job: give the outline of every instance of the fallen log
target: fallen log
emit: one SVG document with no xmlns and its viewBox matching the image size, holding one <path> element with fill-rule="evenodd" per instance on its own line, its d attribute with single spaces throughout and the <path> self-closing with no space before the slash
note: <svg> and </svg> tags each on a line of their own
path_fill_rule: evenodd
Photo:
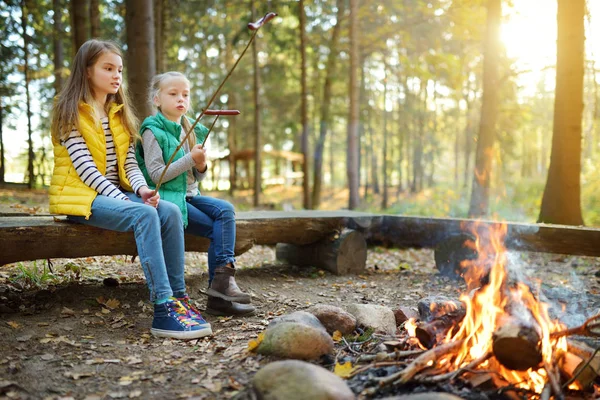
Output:
<svg viewBox="0 0 600 400">
<path fill-rule="evenodd" d="M 289 243 L 300 245 L 313 243 L 331 235 L 334 230 L 344 227 L 362 232 L 368 245 L 383 245 L 400 248 L 411 248 L 434 247 L 447 238 L 467 231 L 462 227 L 476 221 L 465 219 L 431 218 L 391 215 L 383 215 L 346 211 L 297 211 L 289 212 L 266 211 L 237 213 L 238 240 L 237 253 L 245 251 L 253 244 L 274 245 L 278 243 Z M 51 258 L 69 258 L 99 255 L 134 254 L 133 236 L 127 233 L 121 234 L 80 226 L 71 226 L 63 222 L 54 221 L 52 216 L 31 215 L 27 216 L 0 216 L 0 257 L 0 265 L 18 261 Z M 508 232 L 504 243 L 508 249 L 600 257 L 600 229 L 556 225 L 508 223 Z M 186 245 L 187 251 L 206 251 L 208 243 L 200 238 L 190 237 Z M 497 222 L 477 221 L 481 224 L 497 225 Z"/>
<path fill-rule="evenodd" d="M 0 265 L 28 260 L 55 258 L 73 258 L 106 255 L 136 255 L 135 239 L 131 232 L 116 232 L 70 222 L 65 217 L 41 216 L 0 217 Z M 239 255 L 250 249 L 254 244 L 269 245 L 285 242 L 303 245 L 313 243 L 342 229 L 343 217 L 319 218 L 311 218 L 305 214 L 295 217 L 293 213 L 268 214 L 258 213 L 239 213 L 236 217 L 236 239 L 235 254 Z M 186 251 L 204 252 L 208 250 L 209 243 L 208 239 L 186 234 Z"/>
<path fill-rule="evenodd" d="M 276 247 L 276 256 L 277 260 L 300 266 L 312 266 L 325 269 L 337 275 L 352 274 L 363 273 L 366 265 L 367 251 L 367 245 L 363 235 L 359 232 L 345 228 L 340 234 L 330 238 L 325 238 L 315 243 L 304 245 L 299 245 L 287 243 L 278 243 Z"/>
</svg>

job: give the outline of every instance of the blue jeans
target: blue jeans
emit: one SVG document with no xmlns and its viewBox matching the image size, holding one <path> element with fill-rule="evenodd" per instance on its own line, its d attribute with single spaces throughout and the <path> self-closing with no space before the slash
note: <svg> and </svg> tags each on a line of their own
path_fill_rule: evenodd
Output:
<svg viewBox="0 0 600 400">
<path fill-rule="evenodd" d="M 235 212 L 233 206 L 227 201 L 215 198 L 198 195 L 191 197 L 187 197 L 188 225 L 185 232 L 200 236 L 210 238 L 210 245 L 208 251 L 209 286 L 212 281 L 217 267 L 224 266 L 230 263 L 235 263 L 234 250 L 236 233 L 235 218 Z"/>
<path fill-rule="evenodd" d="M 131 201 L 125 201 L 100 195 L 96 196 L 91 207 L 92 214 L 88 220 L 80 216 L 70 216 L 69 219 L 84 224 L 120 232 L 133 231 L 141 264 L 149 287 L 151 301 L 162 299 L 173 296 L 180 297 L 186 294 L 184 271 L 184 242 L 183 223 L 181 213 L 178 207 L 172 203 L 165 201 L 160 201 L 158 209 L 144 204 L 142 199 L 133 193 L 126 193 Z"/>
</svg>

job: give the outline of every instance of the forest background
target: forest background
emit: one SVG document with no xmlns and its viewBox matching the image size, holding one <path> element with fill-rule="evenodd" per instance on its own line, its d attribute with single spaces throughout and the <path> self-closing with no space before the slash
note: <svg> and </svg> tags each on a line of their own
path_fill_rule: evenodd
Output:
<svg viewBox="0 0 600 400">
<path fill-rule="evenodd" d="M 247 1 L 119 0 L 0 0 L 0 186 L 12 182 L 46 190 L 52 170 L 52 149 L 49 127 L 52 100 L 68 74 L 71 60 L 78 46 L 91 37 L 114 40 L 124 49 L 125 77 L 140 120 L 151 113 L 147 98 L 148 80 L 156 73 L 172 70 L 183 71 L 192 83 L 192 119 L 201 111 L 240 55 L 252 35 L 245 25 L 272 11 L 279 15 L 262 29 L 210 108 L 240 109 L 241 116 L 218 120 L 207 144 L 211 161 L 211 175 L 202 183 L 204 192 L 229 199 L 239 208 L 343 208 L 414 215 L 462 217 L 487 217 L 517 221 L 600 226 L 600 114 L 597 60 L 600 49 L 594 16 L 600 16 L 600 5 L 584 0 L 383 0 L 378 2 L 351 0 Z M 209 126 L 213 121 L 205 116 L 201 122 Z"/>
</svg>

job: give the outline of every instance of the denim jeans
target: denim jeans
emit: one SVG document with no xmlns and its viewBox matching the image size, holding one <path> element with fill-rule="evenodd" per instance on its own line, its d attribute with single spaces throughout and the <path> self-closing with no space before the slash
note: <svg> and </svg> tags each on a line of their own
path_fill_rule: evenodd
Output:
<svg viewBox="0 0 600 400">
<path fill-rule="evenodd" d="M 220 199 L 198 195 L 187 198 L 188 222 L 186 233 L 190 233 L 195 235 L 210 238 L 210 243 L 208 254 L 209 284 L 211 283 L 214 277 L 216 268 L 231 263 L 235 263 L 234 251 L 236 232 L 234 207 L 228 202 Z"/>
<path fill-rule="evenodd" d="M 186 294 L 184 271 L 184 244 L 183 223 L 181 213 L 178 207 L 172 203 L 161 200 L 157 208 L 145 205 L 140 197 L 131 192 L 125 193 L 131 201 L 125 201 L 100 195 L 96 196 L 91 207 L 92 214 L 88 220 L 80 216 L 70 216 L 69 219 L 81 223 L 105 229 L 122 232 L 133 231 L 141 264 L 144 272 L 152 301 L 173 296 L 180 297 Z"/>
</svg>

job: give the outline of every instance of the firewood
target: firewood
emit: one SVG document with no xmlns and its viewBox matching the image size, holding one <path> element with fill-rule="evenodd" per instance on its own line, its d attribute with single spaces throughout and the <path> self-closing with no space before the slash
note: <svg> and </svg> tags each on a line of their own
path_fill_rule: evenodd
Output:
<svg viewBox="0 0 600 400">
<path fill-rule="evenodd" d="M 542 360 L 542 353 L 539 329 L 534 322 L 528 323 L 511 315 L 504 318 L 502 322 L 493 335 L 493 339 L 492 347 L 495 358 L 504 366 L 508 369 L 522 371 L 538 366 Z"/>
<path fill-rule="evenodd" d="M 431 322 L 419 323 L 416 328 L 415 334 L 422 346 L 428 349 L 430 349 L 446 336 L 446 335 L 451 328 L 458 325 L 463 319 L 466 313 L 465 309 L 461 307 L 461 308 L 443 315 L 439 316 Z"/>
<path fill-rule="evenodd" d="M 378 383 L 382 386 L 393 383 L 403 384 L 411 380 L 418 373 L 432 366 L 441 357 L 456 350 L 462 346 L 465 340 L 457 340 L 455 341 L 449 342 L 429 350 L 422 354 L 414 360 L 404 369 L 396 373 L 380 379 Z"/>
<path fill-rule="evenodd" d="M 337 275 L 351 274 L 355 274 L 363 272 L 365 268 L 367 255 L 367 245 L 363 235 L 360 232 L 348 229 L 344 229 L 340 234 L 330 238 L 326 238 L 314 243 L 306 245 L 298 245 L 286 243 L 278 243 L 276 247 L 276 259 L 293 265 L 304 266 L 312 266 L 325 269 Z"/>
<path fill-rule="evenodd" d="M 444 296 L 436 295 L 438 296 L 431 296 L 423 298 L 417 303 L 417 309 L 419 313 L 419 317 L 421 321 L 430 322 L 441 316 L 453 311 L 464 309 L 464 305 L 460 301 Z"/>
<path fill-rule="evenodd" d="M 583 343 L 572 341 L 568 341 L 568 350 L 559 366 L 562 373 L 569 379 L 569 383 L 573 381 L 577 382 L 583 389 L 587 389 L 591 388 L 594 382 L 600 383 L 600 352 L 591 348 Z"/>
</svg>

